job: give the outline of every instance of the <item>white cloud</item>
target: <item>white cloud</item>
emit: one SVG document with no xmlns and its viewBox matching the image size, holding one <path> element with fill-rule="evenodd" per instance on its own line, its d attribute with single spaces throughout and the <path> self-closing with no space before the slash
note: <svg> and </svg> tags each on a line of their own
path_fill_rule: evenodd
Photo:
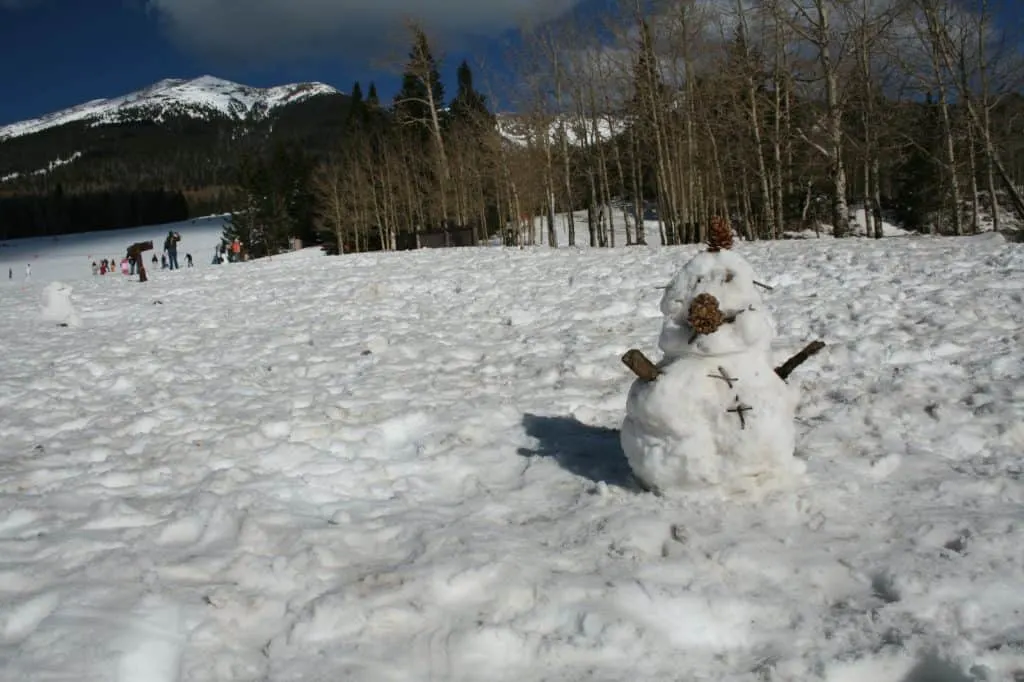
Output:
<svg viewBox="0 0 1024 682">
<path fill-rule="evenodd" d="M 183 46 L 205 54 L 232 58 L 255 59 L 269 55 L 314 53 L 327 51 L 340 55 L 372 55 L 403 48 L 409 41 L 403 23 L 411 18 L 422 24 L 430 34 L 451 39 L 469 35 L 488 35 L 507 29 L 552 19 L 577 4 L 581 0 L 148 0 L 147 7 L 158 15 L 173 38 Z"/>
</svg>

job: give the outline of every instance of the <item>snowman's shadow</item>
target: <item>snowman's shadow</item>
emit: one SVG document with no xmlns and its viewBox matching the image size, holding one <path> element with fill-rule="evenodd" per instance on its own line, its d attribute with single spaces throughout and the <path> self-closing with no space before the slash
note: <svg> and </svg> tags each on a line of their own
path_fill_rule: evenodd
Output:
<svg viewBox="0 0 1024 682">
<path fill-rule="evenodd" d="M 620 444 L 618 429 L 588 425 L 572 417 L 560 416 L 548 416 L 525 413 L 522 422 L 526 434 L 538 441 L 535 448 L 518 448 L 518 455 L 525 457 L 550 457 L 567 471 L 595 482 L 601 482 L 630 489 L 638 488 Z"/>
</svg>

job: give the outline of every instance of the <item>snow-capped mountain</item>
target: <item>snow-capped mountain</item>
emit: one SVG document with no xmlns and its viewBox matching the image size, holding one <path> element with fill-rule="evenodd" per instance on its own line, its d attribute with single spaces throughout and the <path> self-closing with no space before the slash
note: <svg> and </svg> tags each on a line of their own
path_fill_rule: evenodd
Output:
<svg viewBox="0 0 1024 682">
<path fill-rule="evenodd" d="M 171 116 L 206 120 L 218 117 L 239 120 L 264 118 L 276 109 L 321 95 L 341 94 L 335 88 L 318 82 L 292 84 L 265 88 L 252 87 L 211 76 L 203 76 L 192 80 L 166 79 L 144 89 L 116 98 L 95 100 L 41 117 L 0 127 L 0 141 L 36 133 L 73 122 L 85 122 L 89 127 L 144 119 L 160 123 Z"/>
</svg>

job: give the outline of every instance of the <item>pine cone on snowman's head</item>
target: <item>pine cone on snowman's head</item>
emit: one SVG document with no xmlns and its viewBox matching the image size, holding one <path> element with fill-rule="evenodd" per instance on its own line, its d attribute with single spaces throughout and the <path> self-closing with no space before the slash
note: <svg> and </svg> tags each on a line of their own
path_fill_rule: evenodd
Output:
<svg viewBox="0 0 1024 682">
<path fill-rule="evenodd" d="M 720 309 L 718 301 L 712 294 L 703 293 L 696 296 L 691 303 L 689 310 L 688 321 L 693 330 L 699 334 L 712 334 L 724 323 L 724 317 Z"/>
<path fill-rule="evenodd" d="M 710 221 L 710 225 L 707 242 L 709 252 L 717 252 L 723 250 L 730 250 L 733 244 L 733 236 L 731 227 L 721 216 L 713 216 Z"/>
</svg>

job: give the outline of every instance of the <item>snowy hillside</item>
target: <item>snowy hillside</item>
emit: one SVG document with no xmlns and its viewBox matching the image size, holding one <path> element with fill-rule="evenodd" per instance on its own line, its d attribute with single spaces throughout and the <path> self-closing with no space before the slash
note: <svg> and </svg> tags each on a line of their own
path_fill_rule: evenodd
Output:
<svg viewBox="0 0 1024 682">
<path fill-rule="evenodd" d="M 260 118 L 279 107 L 323 94 L 336 94 L 338 90 L 321 83 L 304 83 L 265 88 L 255 88 L 210 76 L 204 76 L 193 80 L 166 79 L 144 89 L 116 98 L 95 100 L 39 118 L 20 122 L 0 127 L 0 140 L 36 133 L 46 129 L 78 121 L 86 121 L 91 126 L 116 123 L 141 117 L 158 122 L 169 116 L 183 116 L 200 119 L 218 116 L 239 119 L 250 117 Z"/>
<path fill-rule="evenodd" d="M 6 681 L 206 682 L 327 680 L 564 681 L 676 680 L 805 682 L 1011 680 L 1022 674 L 1024 446 L 1024 249 L 992 235 L 961 239 L 815 240 L 740 245 L 772 290 L 764 295 L 780 327 L 779 359 L 818 336 L 831 345 L 793 375 L 804 391 L 798 418 L 798 452 L 810 473 L 801 487 L 757 501 L 709 496 L 656 497 L 631 487 L 616 435 L 631 377 L 618 358 L 632 346 L 656 356 L 658 288 L 696 247 L 615 249 L 455 249 L 326 257 L 311 249 L 266 261 L 154 273 L 146 285 L 120 277 L 84 277 L 71 284 L 80 327 L 60 327 L 41 313 L 44 282 L 0 281 L 0 668 Z"/>
<path fill-rule="evenodd" d="M 628 127 L 628 122 L 620 117 L 603 116 L 595 120 L 581 120 L 575 117 L 555 117 L 540 127 L 526 117 L 511 114 L 500 114 L 496 117 L 498 132 L 505 140 L 520 146 L 527 146 L 536 134 L 539 127 L 545 129 L 550 144 L 559 144 L 563 132 L 568 144 L 575 146 L 606 141 L 623 132 Z"/>
</svg>

